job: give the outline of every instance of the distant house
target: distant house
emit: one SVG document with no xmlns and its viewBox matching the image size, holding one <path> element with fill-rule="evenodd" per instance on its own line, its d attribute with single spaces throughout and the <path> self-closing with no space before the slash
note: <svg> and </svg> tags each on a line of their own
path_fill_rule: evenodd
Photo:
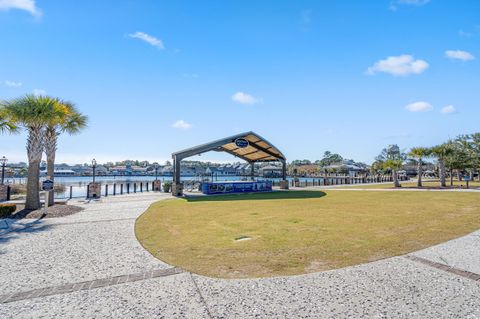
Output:
<svg viewBox="0 0 480 319">
<path fill-rule="evenodd" d="M 54 176 L 57 177 L 75 176 L 76 175 L 75 171 L 74 171 L 70 169 L 55 169 L 54 172 Z M 47 176 L 47 172 L 46 170 L 42 170 L 41 172 L 40 170 L 40 176 L 42 177 Z"/>
<path fill-rule="evenodd" d="M 366 172 L 366 169 L 357 165 L 352 161 L 347 160 L 337 164 L 333 164 L 325 167 L 323 168 L 328 171 L 332 171 L 338 173 L 348 174 L 349 176 L 354 177 L 358 176 L 358 174 Z"/>
<path fill-rule="evenodd" d="M 167 176 L 172 176 L 173 174 L 173 166 L 165 166 L 158 171 L 162 174 L 160 175 Z"/>
<path fill-rule="evenodd" d="M 144 175 L 146 174 L 148 169 L 147 167 L 135 166 L 128 164 L 127 165 L 121 166 L 115 166 L 111 168 L 110 169 L 110 174 L 117 175 L 125 176 L 134 175 Z"/>
<path fill-rule="evenodd" d="M 260 175 L 266 178 L 275 178 L 282 177 L 282 167 L 275 166 L 271 165 L 269 165 L 260 168 Z"/>
</svg>

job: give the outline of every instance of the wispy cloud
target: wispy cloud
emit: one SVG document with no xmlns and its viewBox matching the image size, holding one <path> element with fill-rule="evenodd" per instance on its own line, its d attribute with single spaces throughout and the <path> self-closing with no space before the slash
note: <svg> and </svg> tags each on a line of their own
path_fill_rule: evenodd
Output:
<svg viewBox="0 0 480 319">
<path fill-rule="evenodd" d="M 45 90 L 41 89 L 34 89 L 32 92 L 32 94 L 38 96 L 45 95 L 48 93 Z"/>
<path fill-rule="evenodd" d="M 466 51 L 458 50 L 448 50 L 446 51 L 445 52 L 445 56 L 448 58 L 457 60 L 466 61 L 474 60 L 475 58 L 472 54 Z"/>
<path fill-rule="evenodd" d="M 470 32 L 462 31 L 464 30 L 459 30 L 458 33 L 460 37 L 463 37 L 468 38 L 474 36 L 474 34 Z"/>
<path fill-rule="evenodd" d="M 42 11 L 36 6 L 36 1 L 34 0 L 0 0 L 0 10 L 8 11 L 9 10 L 14 9 L 23 10 L 28 12 L 32 15 L 38 17 L 42 15 Z"/>
<path fill-rule="evenodd" d="M 393 11 L 395 11 L 397 10 L 397 6 L 401 5 L 405 5 L 422 6 L 430 2 L 430 0 L 393 0 L 395 1 L 391 1 L 389 9 Z"/>
<path fill-rule="evenodd" d="M 304 9 L 306 10 L 302 10 L 300 14 L 300 29 L 303 31 L 308 31 L 312 22 L 312 17 L 313 11 L 310 9 Z"/>
<path fill-rule="evenodd" d="M 242 104 L 247 104 L 252 105 L 258 103 L 260 100 L 249 94 L 242 92 L 239 91 L 232 95 L 232 100 L 235 102 Z"/>
<path fill-rule="evenodd" d="M 179 120 L 172 124 L 172 126 L 173 128 L 185 130 L 190 129 L 192 125 L 183 120 Z"/>
<path fill-rule="evenodd" d="M 163 43 L 162 40 L 159 39 L 151 35 L 147 34 L 143 32 L 136 32 L 128 35 L 129 37 L 141 40 L 145 42 L 162 50 L 166 49 Z"/>
<path fill-rule="evenodd" d="M 429 66 L 429 65 L 426 61 L 418 59 L 415 60 L 412 55 L 402 55 L 398 56 L 391 56 L 377 62 L 372 66 L 367 69 L 366 73 L 370 75 L 380 72 L 388 73 L 397 76 L 406 76 L 412 74 L 420 74 L 424 72 Z"/>
<path fill-rule="evenodd" d="M 12 87 L 17 88 L 22 86 L 23 84 L 20 82 L 13 81 L 7 80 L 3 82 L 5 83 L 5 85 L 9 87 Z"/>
<path fill-rule="evenodd" d="M 444 107 L 439 111 L 443 114 L 451 114 L 456 112 L 456 110 L 454 106 L 453 105 L 449 105 Z"/>
<path fill-rule="evenodd" d="M 416 102 L 406 105 L 405 108 L 406 110 L 412 112 L 426 112 L 431 111 L 433 110 L 433 106 L 430 103 L 422 101 L 418 101 L 420 102 Z"/>
</svg>

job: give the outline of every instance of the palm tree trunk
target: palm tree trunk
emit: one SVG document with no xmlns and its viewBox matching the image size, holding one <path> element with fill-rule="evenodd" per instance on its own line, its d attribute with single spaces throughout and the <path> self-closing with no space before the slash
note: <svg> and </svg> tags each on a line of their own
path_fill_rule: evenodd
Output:
<svg viewBox="0 0 480 319">
<path fill-rule="evenodd" d="M 450 169 L 450 186 L 453 186 L 453 171 L 454 170 Z"/>
<path fill-rule="evenodd" d="M 28 170 L 27 185 L 27 192 L 26 196 L 25 209 L 30 210 L 35 210 L 40 208 L 39 184 L 40 161 L 34 162 L 29 162 Z"/>
<path fill-rule="evenodd" d="M 32 126 L 28 128 L 27 148 L 27 152 L 29 164 L 28 167 L 27 190 L 25 209 L 31 210 L 35 210 L 41 207 L 40 203 L 39 188 L 39 179 L 40 163 L 42 158 L 43 150 L 43 142 L 44 132 L 40 126 Z"/>
<path fill-rule="evenodd" d="M 47 159 L 47 175 L 50 180 L 54 183 L 54 168 L 57 146 L 57 131 L 53 128 L 47 128 L 45 135 L 45 151 Z M 54 205 L 54 192 L 53 190 L 49 192 L 48 201 L 48 206 Z"/>
<path fill-rule="evenodd" d="M 439 169 L 440 181 L 441 187 L 446 187 L 446 175 L 445 164 L 443 160 L 441 159 L 439 159 Z"/>
<path fill-rule="evenodd" d="M 422 183 L 423 167 L 421 159 L 419 159 L 417 165 L 417 175 L 418 173 L 417 187 L 422 187 Z"/>
<path fill-rule="evenodd" d="M 398 176 L 396 170 L 392 170 L 392 174 L 394 183 L 394 187 L 400 187 L 400 182 L 399 184 Z"/>
</svg>

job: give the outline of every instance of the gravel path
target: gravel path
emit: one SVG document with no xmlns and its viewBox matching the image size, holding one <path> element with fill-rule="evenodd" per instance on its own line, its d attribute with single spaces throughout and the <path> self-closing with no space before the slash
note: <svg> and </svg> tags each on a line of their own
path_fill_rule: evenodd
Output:
<svg viewBox="0 0 480 319">
<path fill-rule="evenodd" d="M 134 235 L 134 220 L 153 202 L 171 197 L 161 193 L 145 193 L 125 196 L 105 198 L 97 202 L 75 202 L 85 210 L 71 216 L 39 221 L 9 221 L 10 231 L 0 233 L 0 255 L 1 259 L 0 288 L 0 318 L 201 318 L 382 318 L 386 317 L 405 318 L 480 318 L 480 282 L 455 273 L 455 269 L 446 271 L 402 256 L 342 269 L 299 276 L 242 280 L 228 280 L 214 279 L 174 270 L 168 265 L 154 258 L 140 246 Z M 458 239 L 417 252 L 412 255 L 474 273 L 480 274 L 480 231 Z M 8 294 L 17 293 L 17 301 L 8 302 Z M 36 291 L 43 290 L 48 296 L 35 298 Z M 79 284 L 83 287 L 77 291 L 71 288 Z"/>
</svg>

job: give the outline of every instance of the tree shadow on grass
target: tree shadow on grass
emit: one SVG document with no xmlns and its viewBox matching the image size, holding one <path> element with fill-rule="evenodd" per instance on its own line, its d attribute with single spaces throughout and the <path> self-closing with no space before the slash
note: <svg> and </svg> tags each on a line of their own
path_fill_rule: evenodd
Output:
<svg viewBox="0 0 480 319">
<path fill-rule="evenodd" d="M 320 198 L 327 195 L 326 193 L 321 191 L 272 191 L 274 192 L 255 193 L 231 194 L 209 195 L 195 195 L 185 196 L 185 200 L 189 202 L 203 202 L 226 201 L 251 200 L 273 200 L 296 199 L 305 199 Z"/>
</svg>

